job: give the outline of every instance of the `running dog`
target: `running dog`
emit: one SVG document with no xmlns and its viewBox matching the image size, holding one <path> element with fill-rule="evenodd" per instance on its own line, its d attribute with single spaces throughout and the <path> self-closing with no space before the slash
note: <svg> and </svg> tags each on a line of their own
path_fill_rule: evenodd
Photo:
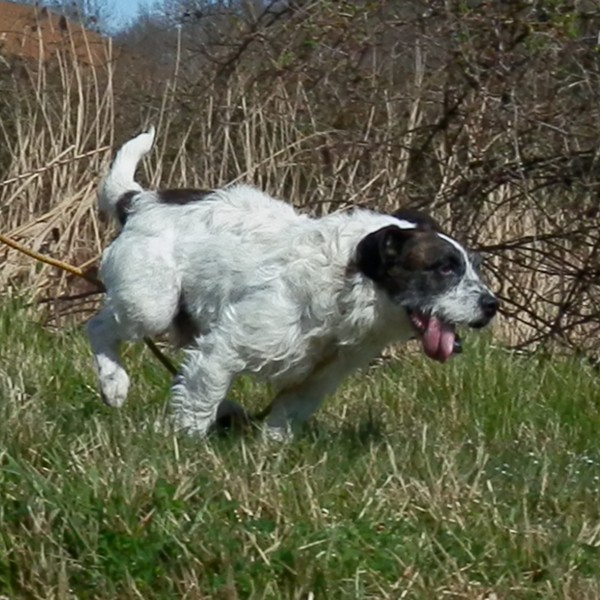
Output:
<svg viewBox="0 0 600 600">
<path fill-rule="evenodd" d="M 292 206 L 249 186 L 238 185 L 210 192 L 186 189 L 147 192 L 133 179 L 138 163 L 152 149 L 154 128 L 128 141 L 117 154 L 99 189 L 99 209 L 117 219 L 122 226 L 118 236 L 104 252 L 99 273 L 108 293 L 103 307 L 87 324 L 103 399 L 109 406 L 121 407 L 128 393 L 129 378 L 119 359 L 119 343 L 171 332 L 177 344 L 184 347 L 184 360 L 172 388 L 172 409 L 175 428 L 204 436 L 218 418 L 244 410 L 225 400 L 234 379 L 245 372 L 271 380 L 277 392 L 265 414 L 265 430 L 272 439 L 286 439 L 295 424 L 305 422 L 348 374 L 366 364 L 388 344 L 419 337 L 426 355 L 443 363 L 459 348 L 455 327 L 481 328 L 488 324 L 498 310 L 498 301 L 481 279 L 473 257 L 459 242 L 442 232 L 434 220 L 416 211 L 400 211 L 391 215 L 360 208 L 315 219 L 295 211 Z"/>
</svg>

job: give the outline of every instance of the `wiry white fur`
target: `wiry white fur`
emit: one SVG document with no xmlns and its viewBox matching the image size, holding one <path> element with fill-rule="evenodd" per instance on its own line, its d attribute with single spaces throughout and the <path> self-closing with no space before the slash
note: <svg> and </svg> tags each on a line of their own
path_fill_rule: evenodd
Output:
<svg viewBox="0 0 600 600">
<path fill-rule="evenodd" d="M 266 420 L 270 437 L 285 437 L 290 423 L 306 420 L 349 372 L 365 364 L 389 342 L 409 339 L 415 334 L 405 311 L 352 266 L 358 242 L 370 233 L 390 225 L 410 228 L 414 224 L 362 209 L 314 219 L 296 213 L 292 207 L 244 184 L 218 191 L 199 201 L 177 206 L 161 204 L 155 192 L 143 192 L 133 181 L 134 163 L 150 148 L 153 131 L 133 139 L 119 153 L 99 195 L 104 208 L 111 211 L 121 193 L 131 190 L 141 191 L 122 231 L 104 253 L 99 274 L 107 289 L 107 303 L 87 325 L 104 399 L 110 405 L 120 406 L 126 397 L 129 380 L 118 359 L 119 342 L 167 332 L 182 303 L 201 331 L 194 344 L 185 349 L 184 363 L 172 389 L 173 416 L 178 428 L 202 435 L 211 427 L 236 375 L 249 372 L 271 380 L 278 391 Z"/>
</svg>

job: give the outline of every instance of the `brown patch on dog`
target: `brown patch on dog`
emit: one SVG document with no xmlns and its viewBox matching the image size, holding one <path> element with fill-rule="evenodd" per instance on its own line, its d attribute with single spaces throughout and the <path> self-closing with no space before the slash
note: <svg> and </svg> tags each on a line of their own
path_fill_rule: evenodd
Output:
<svg viewBox="0 0 600 600">
<path fill-rule="evenodd" d="M 458 249 L 437 234 L 431 227 L 411 229 L 402 229 L 394 224 L 368 234 L 358 245 L 355 260 L 357 269 L 380 288 L 385 290 L 396 301 L 409 302 L 414 305 L 424 299 L 436 297 L 456 285 L 464 273 L 466 267 L 465 262 Z"/>
<path fill-rule="evenodd" d="M 438 263 L 442 263 L 446 260 L 455 260 L 460 263 L 460 256 L 458 251 L 446 241 L 441 238 L 434 232 L 426 232 L 415 230 L 413 239 L 405 249 L 402 256 L 402 266 L 405 270 L 412 271 L 422 271 Z"/>
</svg>

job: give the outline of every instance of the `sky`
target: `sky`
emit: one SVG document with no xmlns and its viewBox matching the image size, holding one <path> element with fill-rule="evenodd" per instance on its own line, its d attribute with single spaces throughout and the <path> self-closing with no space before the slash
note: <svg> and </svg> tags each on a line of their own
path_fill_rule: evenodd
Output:
<svg viewBox="0 0 600 600">
<path fill-rule="evenodd" d="M 138 7 L 148 6 L 152 4 L 152 0 L 110 0 L 109 5 L 114 8 L 115 15 L 113 15 L 119 29 L 120 23 L 124 25 L 136 16 L 138 11 Z"/>
</svg>

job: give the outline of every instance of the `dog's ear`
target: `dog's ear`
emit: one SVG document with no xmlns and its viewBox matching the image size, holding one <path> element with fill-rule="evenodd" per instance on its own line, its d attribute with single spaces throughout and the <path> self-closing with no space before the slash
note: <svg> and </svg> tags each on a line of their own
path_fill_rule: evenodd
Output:
<svg viewBox="0 0 600 600">
<path fill-rule="evenodd" d="M 363 274 L 374 281 L 380 281 L 387 276 L 394 275 L 393 271 L 398 269 L 404 245 L 418 233 L 416 229 L 402 229 L 394 225 L 391 225 L 378 230 L 368 235 L 358 243 L 356 255 L 356 265 Z"/>
<path fill-rule="evenodd" d="M 440 233 L 444 232 L 437 221 L 427 214 L 415 209 L 407 208 L 403 208 L 392 213 L 392 216 L 400 220 L 407 221 L 414 224 L 416 228 L 422 231 L 431 231 Z"/>
</svg>

